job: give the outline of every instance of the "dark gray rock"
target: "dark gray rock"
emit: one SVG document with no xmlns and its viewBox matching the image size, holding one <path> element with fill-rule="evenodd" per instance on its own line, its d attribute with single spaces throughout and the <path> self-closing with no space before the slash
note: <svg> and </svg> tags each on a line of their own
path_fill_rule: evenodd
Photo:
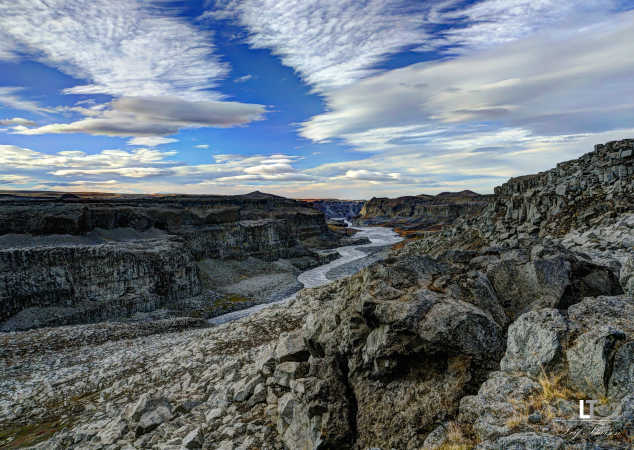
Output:
<svg viewBox="0 0 634 450">
<path fill-rule="evenodd" d="M 612 370 L 617 343 L 625 339 L 625 334 L 620 330 L 607 326 L 602 326 L 579 336 L 574 345 L 566 352 L 568 363 L 569 377 L 573 386 L 587 395 L 595 397 L 607 395 L 609 381 L 612 374 Z"/>
<path fill-rule="evenodd" d="M 634 341 L 628 341 L 619 346 L 614 355 L 611 377 L 610 377 L 607 389 L 609 397 L 620 398 L 634 392 Z"/>
<path fill-rule="evenodd" d="M 568 325 L 565 319 L 557 309 L 543 309 L 538 311 L 532 311 L 522 315 L 509 327 L 508 334 L 506 352 L 501 362 L 501 369 L 510 372 L 523 372 L 533 375 L 539 375 L 542 371 L 549 372 L 560 369 L 564 359 L 563 348 L 568 329 Z"/>
</svg>

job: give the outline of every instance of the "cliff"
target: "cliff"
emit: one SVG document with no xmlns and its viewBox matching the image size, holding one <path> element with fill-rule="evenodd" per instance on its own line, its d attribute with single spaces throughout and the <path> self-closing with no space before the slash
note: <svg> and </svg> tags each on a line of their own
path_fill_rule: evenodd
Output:
<svg viewBox="0 0 634 450">
<path fill-rule="evenodd" d="M 3 201 L 0 213 L 0 320 L 3 329 L 88 322 L 120 318 L 178 304 L 181 300 L 204 295 L 208 304 L 219 297 L 208 289 L 222 285 L 202 286 L 201 280 L 214 275 L 204 272 L 209 265 L 198 263 L 212 259 L 237 259 L 256 258 L 266 261 L 288 258 L 302 268 L 321 263 L 322 258 L 310 249 L 336 246 L 341 239 L 349 239 L 329 231 L 322 212 L 290 199 L 259 193 L 237 196 L 174 196 L 152 197 L 128 196 L 109 198 L 88 194 L 80 196 L 63 194 L 47 197 L 42 194 L 34 196 L 17 193 Z"/>
<path fill-rule="evenodd" d="M 385 198 L 373 198 L 364 204 L 355 223 L 362 225 L 377 225 L 381 224 L 395 226 L 405 230 L 422 229 L 435 226 L 441 226 L 451 224 L 459 217 L 476 215 L 486 207 L 491 196 L 480 195 L 470 191 L 453 192 L 446 192 L 434 196 L 422 194 L 417 196 L 406 196 L 393 199 Z"/>
<path fill-rule="evenodd" d="M 344 218 L 349 219 L 358 216 L 365 202 L 361 200 L 348 200 L 326 199 L 322 199 L 318 200 L 305 200 L 308 205 L 321 211 L 325 214 L 328 219 L 333 218 Z"/>
</svg>

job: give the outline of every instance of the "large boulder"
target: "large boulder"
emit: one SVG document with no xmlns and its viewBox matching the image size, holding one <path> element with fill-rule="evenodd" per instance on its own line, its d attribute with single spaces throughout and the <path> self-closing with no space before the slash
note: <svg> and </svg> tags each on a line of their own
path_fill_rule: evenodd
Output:
<svg viewBox="0 0 634 450">
<path fill-rule="evenodd" d="M 569 378 L 573 386 L 580 391 L 594 397 L 607 395 L 608 387 L 613 368 L 614 357 L 618 344 L 625 339 L 625 334 L 620 330 L 607 326 L 602 326 L 585 333 L 578 337 L 575 344 L 567 351 L 568 369 Z"/>
<path fill-rule="evenodd" d="M 537 375 L 544 371 L 553 371 L 561 368 L 564 358 L 563 350 L 564 342 L 568 329 L 568 325 L 562 314 L 557 309 L 544 309 L 537 311 L 532 311 L 522 315 L 509 326 L 506 352 L 501 362 L 501 369 L 510 372 L 518 371 L 533 375 Z"/>
</svg>

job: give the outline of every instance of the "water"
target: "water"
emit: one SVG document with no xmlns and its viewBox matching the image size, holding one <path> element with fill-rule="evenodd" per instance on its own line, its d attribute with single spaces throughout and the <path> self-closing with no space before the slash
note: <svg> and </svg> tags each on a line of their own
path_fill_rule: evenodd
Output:
<svg viewBox="0 0 634 450">
<path fill-rule="evenodd" d="M 333 282 L 325 276 L 328 272 L 336 267 L 367 256 L 367 254 L 359 249 L 364 248 L 376 247 L 390 245 L 400 242 L 402 238 L 390 228 L 382 227 L 353 227 L 360 230 L 354 237 L 366 237 L 370 240 L 370 244 L 339 247 L 335 249 L 342 257 L 328 263 L 303 272 L 298 276 L 298 280 L 307 288 L 312 288 L 321 286 Z M 239 319 L 273 305 L 287 302 L 295 297 L 298 293 L 294 293 L 288 297 L 275 302 L 256 305 L 252 307 L 214 317 L 207 321 L 211 324 L 217 325 Z M 351 223 L 346 222 L 350 227 Z"/>
</svg>

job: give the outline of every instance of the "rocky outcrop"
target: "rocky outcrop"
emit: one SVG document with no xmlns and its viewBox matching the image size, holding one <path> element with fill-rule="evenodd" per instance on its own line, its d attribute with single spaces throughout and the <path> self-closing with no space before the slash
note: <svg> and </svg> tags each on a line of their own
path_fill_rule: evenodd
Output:
<svg viewBox="0 0 634 450">
<path fill-rule="evenodd" d="M 429 195 L 407 196 L 393 199 L 385 198 L 373 198 L 364 204 L 355 223 L 362 225 L 390 224 L 406 230 L 415 229 L 423 229 L 451 224 L 459 217 L 477 215 L 486 207 L 490 196 L 480 195 L 470 191 L 463 191 L 455 193 L 447 192 L 433 196 Z"/>
<path fill-rule="evenodd" d="M 481 216 L 460 220 L 451 233 L 457 235 L 470 228 L 478 230 L 483 238 L 495 245 L 514 245 L 521 243 L 528 245 L 537 238 L 548 237 L 562 237 L 573 230 L 582 231 L 613 223 L 627 213 L 631 213 L 634 208 L 634 139 L 628 139 L 595 146 L 595 150 L 577 159 L 558 164 L 556 168 L 537 174 L 513 178 L 495 189 L 495 197 Z M 632 245 L 629 239 L 626 244 Z"/>
<path fill-rule="evenodd" d="M 561 247 L 550 247 L 529 255 L 520 251 L 485 249 L 479 252 L 447 252 L 436 259 L 425 256 L 409 256 L 375 264 L 335 288 L 317 293 L 328 306 L 308 316 L 302 332 L 305 350 L 285 377 L 276 376 L 280 363 L 270 370 L 272 378 L 266 381 L 278 387 L 285 411 L 278 411 L 278 432 L 288 448 L 317 448 L 321 445 L 339 448 L 423 448 L 425 438 L 437 422 L 456 416 L 460 399 L 477 389 L 490 371 L 496 369 L 501 359 L 503 366 L 515 371 L 536 358 L 546 367 L 563 354 L 555 339 L 568 328 L 563 325 L 545 324 L 546 335 L 530 336 L 531 331 L 515 333 L 511 348 L 518 347 L 517 354 L 503 359 L 506 327 L 523 311 L 537 310 L 545 306 L 564 308 L 579 301 L 591 290 L 593 295 L 622 293 L 614 275 L 604 267 L 581 261 Z M 605 279 L 609 282 L 586 285 L 586 279 Z M 583 271 L 571 270 L 575 264 L 586 264 Z M 520 329 L 524 315 L 512 326 Z M 524 274 L 529 277 L 524 284 L 517 282 Z M 535 348 L 544 354 L 529 355 Z"/>
<path fill-rule="evenodd" d="M 539 442 L 551 442 L 547 448 L 586 448 L 592 442 L 600 447 L 627 448 L 627 435 L 634 422 L 631 406 L 634 385 L 631 371 L 634 367 L 630 356 L 634 330 L 631 318 L 634 311 L 634 302 L 631 297 L 596 297 L 587 299 L 569 308 L 567 313 L 552 309 L 536 310 L 523 315 L 509 328 L 507 349 L 499 372 L 493 372 L 475 395 L 462 398 L 457 422 L 465 429 L 469 429 L 481 443 L 477 448 L 500 448 L 521 436 L 536 449 Z M 594 410 L 597 416 L 590 420 L 579 419 L 579 400 L 593 401 L 601 399 Z M 568 432 L 575 428 L 574 435 Z"/>
<path fill-rule="evenodd" d="M 0 329 L 8 330 L 116 319 L 165 307 L 183 305 L 183 299 L 205 297 L 201 303 L 207 304 L 197 313 L 212 314 L 213 310 L 224 311 L 226 306 L 208 307 L 220 297 L 208 289 L 216 289 L 204 281 L 214 274 L 205 273 L 209 266 L 201 261 L 255 258 L 269 262 L 282 258 L 289 259 L 293 280 L 297 269 L 291 265 L 295 262 L 303 269 L 322 263 L 323 257 L 313 252 L 311 248 L 332 247 L 349 238 L 328 230 L 323 213 L 296 201 L 259 192 L 242 196 L 184 196 L 104 198 L 97 196 L 19 197 L 4 200 L 0 216 Z M 262 299 L 241 299 L 232 306 L 247 306 Z M 288 289 L 299 283 L 290 281 Z"/>
</svg>

